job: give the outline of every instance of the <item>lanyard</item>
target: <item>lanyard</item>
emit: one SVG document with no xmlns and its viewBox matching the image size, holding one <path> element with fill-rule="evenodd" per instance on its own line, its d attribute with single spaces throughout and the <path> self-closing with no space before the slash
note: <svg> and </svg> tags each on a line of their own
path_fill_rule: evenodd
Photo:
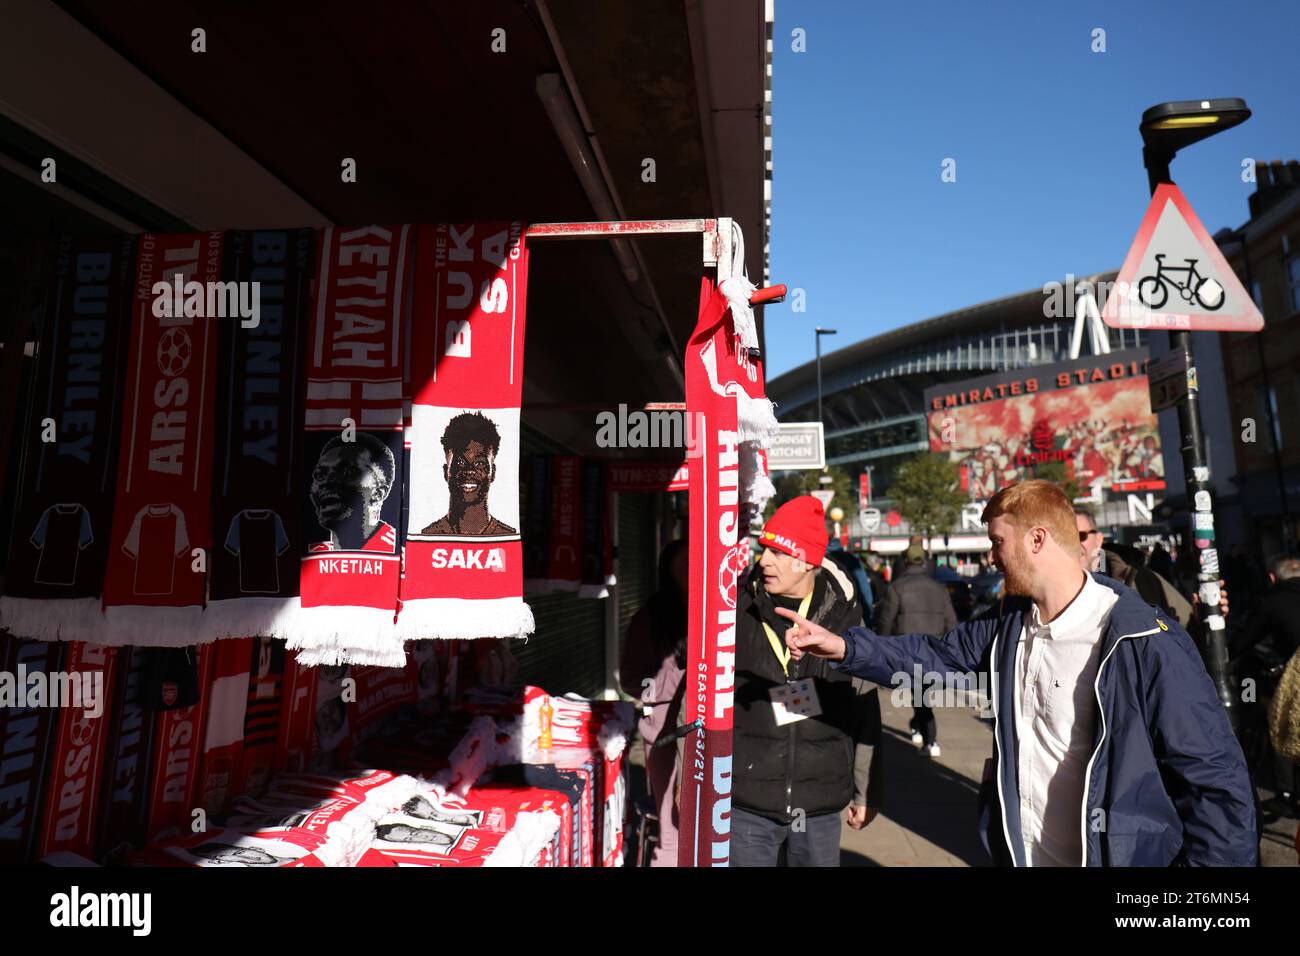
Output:
<svg viewBox="0 0 1300 956">
<path fill-rule="evenodd" d="M 778 639 L 776 634 L 766 621 L 762 621 L 762 625 L 772 648 L 785 673 L 789 676 L 790 649 L 785 646 L 784 642 Z M 797 612 L 800 617 L 806 618 L 810 608 L 813 592 L 811 591 L 802 599 Z"/>
</svg>

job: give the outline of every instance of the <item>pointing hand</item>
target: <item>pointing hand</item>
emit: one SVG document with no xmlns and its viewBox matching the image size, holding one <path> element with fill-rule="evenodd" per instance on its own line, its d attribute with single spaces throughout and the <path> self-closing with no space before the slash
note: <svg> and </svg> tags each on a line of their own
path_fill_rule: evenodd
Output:
<svg viewBox="0 0 1300 956">
<path fill-rule="evenodd" d="M 793 611 L 777 607 L 776 613 L 790 620 L 793 625 L 786 630 L 785 642 L 791 653 L 791 659 L 798 661 L 806 652 L 816 657 L 838 660 L 844 659 L 846 646 L 844 639 L 802 617 Z"/>
</svg>

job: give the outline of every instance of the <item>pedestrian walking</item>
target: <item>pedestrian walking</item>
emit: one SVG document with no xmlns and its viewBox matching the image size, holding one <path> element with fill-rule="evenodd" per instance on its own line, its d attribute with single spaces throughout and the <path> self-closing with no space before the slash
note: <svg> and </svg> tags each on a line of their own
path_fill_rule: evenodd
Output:
<svg viewBox="0 0 1300 956">
<path fill-rule="evenodd" d="M 902 570 L 887 589 L 874 630 L 881 635 L 914 634 L 944 635 L 957 626 L 957 615 L 947 589 L 926 572 L 926 556 L 920 544 L 915 542 L 906 549 Z M 938 758 L 941 754 L 934 711 L 922 703 L 920 687 L 914 687 L 914 714 L 910 722 L 912 743 L 928 756 Z"/>
<path fill-rule="evenodd" d="M 876 686 L 831 667 L 829 661 L 805 656 L 795 661 L 782 639 L 786 623 L 776 612 L 784 608 L 833 628 L 848 629 L 862 624 L 862 612 L 848 576 L 826 555 L 828 537 L 822 503 L 810 495 L 789 500 L 767 521 L 759 538 L 763 554 L 741 579 L 737 599 L 731 866 L 838 866 L 842 812 L 852 828 L 861 829 L 874 818 L 883 798 L 883 766 L 878 745 L 882 720 Z"/>
<path fill-rule="evenodd" d="M 1130 589 L 1081 569 L 1081 546 L 1070 500 L 1052 483 L 1035 479 L 1008 486 L 994 495 L 982 513 L 1007 593 L 1000 614 L 967 622 L 940 637 L 916 633 L 882 638 L 860 627 L 838 633 L 785 608 L 777 612 L 792 623 L 785 636 L 793 657 L 812 655 L 832 662 L 839 671 L 880 682 L 918 666 L 929 672 L 989 672 L 994 708 L 994 751 L 981 795 L 983 837 L 994 862 L 1022 866 L 1255 866 L 1259 857 L 1254 797 L 1243 755 L 1202 661 L 1185 630 Z"/>
</svg>

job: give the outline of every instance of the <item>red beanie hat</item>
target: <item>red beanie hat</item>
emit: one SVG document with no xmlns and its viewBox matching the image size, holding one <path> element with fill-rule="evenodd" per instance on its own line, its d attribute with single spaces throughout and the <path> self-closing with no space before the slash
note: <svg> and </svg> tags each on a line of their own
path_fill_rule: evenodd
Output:
<svg viewBox="0 0 1300 956">
<path fill-rule="evenodd" d="M 759 537 L 760 546 L 801 558 L 813 566 L 820 565 L 825 555 L 828 540 L 823 503 L 809 494 L 790 500 L 780 507 L 766 523 Z"/>
</svg>

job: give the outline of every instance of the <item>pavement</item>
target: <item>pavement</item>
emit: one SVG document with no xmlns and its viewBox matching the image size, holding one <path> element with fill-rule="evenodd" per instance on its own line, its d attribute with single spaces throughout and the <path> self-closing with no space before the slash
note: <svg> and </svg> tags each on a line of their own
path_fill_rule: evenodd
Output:
<svg viewBox="0 0 1300 956">
<path fill-rule="evenodd" d="M 925 757 L 910 741 L 911 707 L 893 707 L 888 687 L 880 690 L 883 727 L 881 744 L 885 763 L 885 808 L 865 829 L 856 832 L 846 825 L 841 834 L 841 865 L 846 866 L 991 866 L 978 834 L 976 805 L 983 764 L 993 751 L 991 724 L 977 718 L 972 708 L 935 708 L 941 755 L 937 758 Z"/>
</svg>

